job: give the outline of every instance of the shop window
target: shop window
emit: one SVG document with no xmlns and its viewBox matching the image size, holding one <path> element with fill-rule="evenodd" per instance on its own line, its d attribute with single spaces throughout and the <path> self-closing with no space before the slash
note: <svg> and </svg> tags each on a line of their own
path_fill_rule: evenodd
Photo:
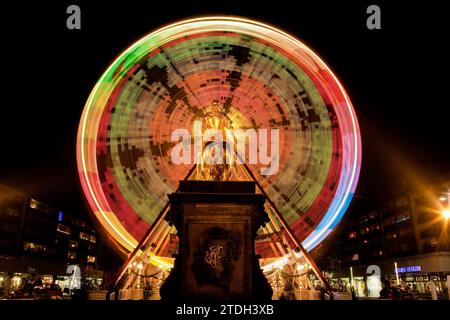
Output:
<svg viewBox="0 0 450 320">
<path fill-rule="evenodd" d="M 96 259 L 96 258 L 97 257 L 88 255 L 87 258 L 87 263 L 95 263 Z"/>
<path fill-rule="evenodd" d="M 57 227 L 57 231 L 64 234 L 70 235 L 71 233 L 71 228 L 65 225 L 58 223 Z"/>
<path fill-rule="evenodd" d="M 20 276 L 14 275 L 11 279 L 11 289 L 13 290 L 17 290 L 21 287 L 22 281 L 22 277 Z"/>
<path fill-rule="evenodd" d="M 35 253 L 39 253 L 46 252 L 47 248 L 45 245 L 33 243 L 31 242 L 25 242 L 24 245 L 24 251 L 29 252 Z"/>
<path fill-rule="evenodd" d="M 440 241 L 435 239 L 433 239 L 431 240 L 431 244 L 433 247 L 437 247 L 439 245 Z"/>
</svg>

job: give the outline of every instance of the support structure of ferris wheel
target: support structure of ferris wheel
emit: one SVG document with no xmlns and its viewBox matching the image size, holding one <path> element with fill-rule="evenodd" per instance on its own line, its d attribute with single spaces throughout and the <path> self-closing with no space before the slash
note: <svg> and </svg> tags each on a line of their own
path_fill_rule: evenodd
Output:
<svg viewBox="0 0 450 320">
<path fill-rule="evenodd" d="M 139 274 L 135 272 L 127 272 L 138 264 L 135 260 L 139 260 L 139 263 L 150 263 L 149 260 L 157 254 L 163 243 L 167 244 L 167 240 L 174 228 L 167 223 L 164 219 L 170 208 L 169 203 L 166 203 L 155 222 L 148 230 L 146 234 L 135 249 L 129 256 L 117 274 L 115 282 L 116 289 L 129 287 L 131 280 L 139 277 Z M 285 232 L 294 245 L 299 251 L 313 271 L 329 292 L 331 291 L 329 284 L 318 267 L 292 231 L 278 210 L 252 172 L 246 163 L 238 164 L 247 181 L 254 181 L 257 188 L 257 193 L 263 194 L 266 199 L 265 208 L 270 220 L 263 229 L 263 233 L 276 232 Z M 270 244 L 275 255 L 279 257 L 290 255 L 296 256 L 296 254 L 283 234 L 281 240 Z M 189 180 L 195 171 L 196 166 L 194 165 L 187 174 L 185 180 Z M 124 281 L 127 274 L 132 277 Z"/>
</svg>

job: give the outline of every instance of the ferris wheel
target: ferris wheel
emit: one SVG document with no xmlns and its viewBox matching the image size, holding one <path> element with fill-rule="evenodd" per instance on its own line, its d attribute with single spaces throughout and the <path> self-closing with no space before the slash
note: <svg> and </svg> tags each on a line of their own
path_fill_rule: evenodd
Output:
<svg viewBox="0 0 450 320">
<path fill-rule="evenodd" d="M 205 17 L 186 20 L 163 27 L 143 37 L 121 53 L 102 75 L 91 92 L 83 112 L 78 130 L 77 151 L 78 170 L 83 190 L 93 212 L 117 246 L 128 252 L 133 252 L 150 229 L 158 228 L 160 250 L 152 258 L 160 264 L 170 266 L 166 250 L 175 231 L 162 222 L 161 216 L 167 208 L 167 194 L 176 191 L 179 181 L 188 178 L 196 164 L 174 162 L 171 156 L 177 143 L 173 138 L 173 132 L 179 129 L 192 130 L 195 121 L 205 119 L 211 112 L 211 106 L 217 106 L 235 128 L 244 130 L 277 129 L 279 134 L 278 167 L 276 173 L 263 175 L 262 163 L 245 163 L 245 172 L 235 179 L 252 178 L 256 181 L 291 232 L 291 236 L 300 242 L 306 251 L 310 251 L 326 238 L 342 218 L 351 200 L 357 184 L 361 162 L 361 141 L 357 118 L 349 97 L 339 80 L 319 56 L 296 38 L 274 27 L 256 21 L 231 17 Z M 275 246 L 262 242 L 255 245 L 263 258 L 283 255 Z M 278 229 L 275 221 L 271 229 L 264 232 L 274 235 L 283 230 L 282 223 Z"/>
</svg>

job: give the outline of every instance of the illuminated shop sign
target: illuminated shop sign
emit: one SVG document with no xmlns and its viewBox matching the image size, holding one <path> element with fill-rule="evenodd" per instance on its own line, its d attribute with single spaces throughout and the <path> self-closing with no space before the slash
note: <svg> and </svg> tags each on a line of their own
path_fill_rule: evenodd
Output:
<svg viewBox="0 0 450 320">
<path fill-rule="evenodd" d="M 402 273 L 415 272 L 420 272 L 421 270 L 421 266 L 408 266 L 406 267 L 400 267 L 397 269 L 398 273 Z"/>
</svg>

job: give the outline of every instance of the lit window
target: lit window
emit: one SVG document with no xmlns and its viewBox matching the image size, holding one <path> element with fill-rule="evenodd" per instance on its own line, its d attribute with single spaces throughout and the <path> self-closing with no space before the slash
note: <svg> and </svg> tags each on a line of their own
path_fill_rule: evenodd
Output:
<svg viewBox="0 0 450 320">
<path fill-rule="evenodd" d="M 387 237 L 388 240 L 397 238 L 397 234 L 395 231 L 393 232 L 388 233 L 386 237 Z"/>
<path fill-rule="evenodd" d="M 79 237 L 81 240 L 85 240 L 88 241 L 90 240 L 90 236 L 87 234 L 83 232 L 80 232 Z"/>
<path fill-rule="evenodd" d="M 49 212 L 49 208 L 44 204 L 34 199 L 30 199 L 29 206 L 30 208 L 44 212 L 48 213 Z"/>
<path fill-rule="evenodd" d="M 24 242 L 24 251 L 29 252 L 37 253 L 44 252 L 45 252 L 47 248 L 46 247 L 45 245 L 38 244 L 30 242 Z"/>
<path fill-rule="evenodd" d="M 357 233 L 358 232 L 354 231 L 350 233 L 349 233 L 348 237 L 349 239 L 353 239 L 353 238 L 357 237 Z"/>
<path fill-rule="evenodd" d="M 78 248 L 78 242 L 73 240 L 70 240 L 69 243 L 69 247 L 72 248 Z"/>
<path fill-rule="evenodd" d="M 90 235 L 84 232 L 80 232 L 80 239 L 92 242 L 92 243 L 96 243 L 96 237 L 92 235 Z"/>
<path fill-rule="evenodd" d="M 87 263 L 95 263 L 96 257 L 94 256 L 89 256 L 88 254 L 87 259 Z"/>
<path fill-rule="evenodd" d="M 369 233 L 370 229 L 369 227 L 363 227 L 360 231 L 361 234 L 363 235 Z"/>
<path fill-rule="evenodd" d="M 378 250 L 374 250 L 373 252 L 372 250 L 372 256 L 379 256 L 379 251 Z"/>
<path fill-rule="evenodd" d="M 33 199 L 30 199 L 30 208 L 35 209 L 39 208 L 38 207 L 38 201 Z"/>
<path fill-rule="evenodd" d="M 409 214 L 405 213 L 406 214 L 398 215 L 396 218 L 395 223 L 401 223 L 401 222 L 409 220 L 410 218 Z"/>
<path fill-rule="evenodd" d="M 61 233 L 63 233 L 69 235 L 71 234 L 71 230 L 70 227 L 66 226 L 62 224 L 58 224 L 57 227 L 57 231 Z"/>
</svg>

